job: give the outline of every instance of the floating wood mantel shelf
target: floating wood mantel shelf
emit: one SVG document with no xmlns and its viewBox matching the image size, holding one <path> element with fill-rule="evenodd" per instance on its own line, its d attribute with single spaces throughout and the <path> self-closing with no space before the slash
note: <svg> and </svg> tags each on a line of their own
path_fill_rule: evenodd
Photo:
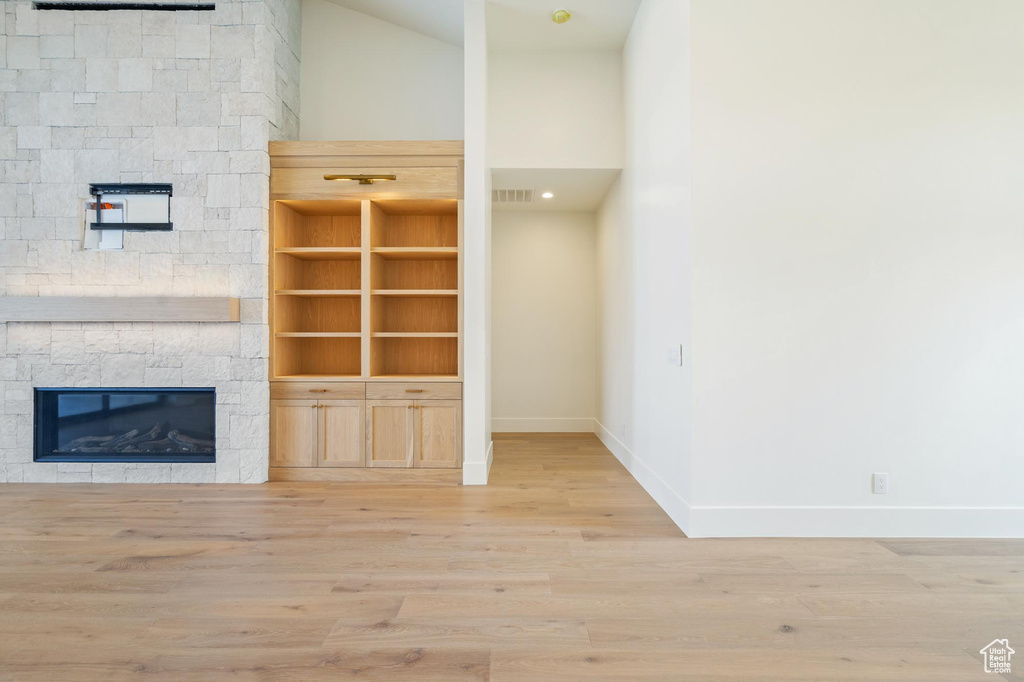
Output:
<svg viewBox="0 0 1024 682">
<path fill-rule="evenodd" d="M 227 297 L 59 297 L 42 296 L 38 297 L 0 297 L 0 322 L 239 322 L 239 299 Z"/>
</svg>

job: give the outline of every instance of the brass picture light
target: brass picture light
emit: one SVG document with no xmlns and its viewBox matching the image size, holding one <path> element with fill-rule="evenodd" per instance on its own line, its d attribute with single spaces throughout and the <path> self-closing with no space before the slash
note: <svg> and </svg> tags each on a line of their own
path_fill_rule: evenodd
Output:
<svg viewBox="0 0 1024 682">
<path fill-rule="evenodd" d="M 376 181 L 393 181 L 397 180 L 397 175 L 391 174 L 372 175 L 354 174 L 324 174 L 324 180 L 333 181 L 357 181 L 362 185 L 371 185 Z"/>
</svg>

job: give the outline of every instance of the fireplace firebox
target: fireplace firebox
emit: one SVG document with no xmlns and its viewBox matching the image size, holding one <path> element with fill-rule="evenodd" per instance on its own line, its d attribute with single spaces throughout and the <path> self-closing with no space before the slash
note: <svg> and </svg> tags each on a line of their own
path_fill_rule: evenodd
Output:
<svg viewBox="0 0 1024 682">
<path fill-rule="evenodd" d="M 34 461 L 41 462 L 152 462 L 156 463 L 215 462 L 215 417 L 216 397 L 214 388 L 142 388 L 92 389 L 36 388 L 35 392 Z"/>
</svg>

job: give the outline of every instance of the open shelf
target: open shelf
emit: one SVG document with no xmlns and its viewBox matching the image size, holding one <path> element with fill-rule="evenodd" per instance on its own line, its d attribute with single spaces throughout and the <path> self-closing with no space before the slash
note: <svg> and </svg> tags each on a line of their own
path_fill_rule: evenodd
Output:
<svg viewBox="0 0 1024 682">
<path fill-rule="evenodd" d="M 391 290 L 384 289 L 380 290 L 374 290 L 370 293 L 375 296 L 417 297 L 458 297 L 458 290 L 429 290 L 425 289 L 417 290 Z"/>
<path fill-rule="evenodd" d="M 278 290 L 343 290 L 358 291 L 361 287 L 361 262 L 357 260 L 311 260 L 301 259 L 289 254 L 278 253 L 275 257 L 275 282 Z"/>
<path fill-rule="evenodd" d="M 408 259 L 388 260 L 374 253 L 371 257 L 371 288 L 376 290 L 458 290 L 458 261 L 449 259 L 412 260 Z"/>
<path fill-rule="evenodd" d="M 361 248 L 361 201 L 276 201 L 275 206 L 274 243 L 275 249 L 290 248 Z"/>
<path fill-rule="evenodd" d="M 287 289 L 274 291 L 279 296 L 310 297 L 317 297 L 321 298 L 330 297 L 359 297 L 361 294 L 361 290 L 292 290 Z"/>
<path fill-rule="evenodd" d="M 371 331 L 375 333 L 451 333 L 457 335 L 458 329 L 458 299 L 454 296 L 428 297 L 375 296 L 371 300 Z"/>
<path fill-rule="evenodd" d="M 280 334 L 319 333 L 351 333 L 357 335 L 361 332 L 361 299 L 357 296 L 335 297 L 318 297 L 278 296 L 275 300 L 275 331 Z"/>
<path fill-rule="evenodd" d="M 458 338 L 458 332 L 375 332 L 371 334 L 372 338 Z"/>
<path fill-rule="evenodd" d="M 285 338 L 275 339 L 275 376 L 280 377 L 302 375 L 326 375 L 360 377 L 361 373 L 361 338 L 329 338 L 325 337 L 309 338 Z"/>
<path fill-rule="evenodd" d="M 453 247 L 379 247 L 372 250 L 372 253 L 386 260 L 428 260 L 432 259 L 443 260 L 458 260 L 458 249 Z"/>
<path fill-rule="evenodd" d="M 371 342 L 371 377 L 402 376 L 417 376 L 428 377 L 447 376 L 454 377 L 458 375 L 458 339 L 425 337 L 419 338 L 402 337 L 398 338 L 373 338 Z"/>
<path fill-rule="evenodd" d="M 299 260 L 308 261 L 360 261 L 362 252 L 361 248 L 341 247 L 283 247 L 276 249 L 275 253 L 287 255 Z"/>
<path fill-rule="evenodd" d="M 275 332 L 275 338 L 361 338 L 361 332 Z"/>
<path fill-rule="evenodd" d="M 371 249 L 378 250 L 392 248 L 458 248 L 458 206 L 456 201 L 382 201 L 371 204 L 370 225 Z"/>
</svg>

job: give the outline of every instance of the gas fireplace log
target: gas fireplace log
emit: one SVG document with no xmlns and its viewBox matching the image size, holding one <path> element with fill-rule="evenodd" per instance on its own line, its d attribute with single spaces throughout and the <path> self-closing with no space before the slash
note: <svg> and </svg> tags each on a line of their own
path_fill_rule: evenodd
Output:
<svg viewBox="0 0 1024 682">
<path fill-rule="evenodd" d="M 168 439 L 170 440 L 187 452 L 194 452 L 196 448 L 195 444 L 188 442 L 190 439 L 183 435 L 177 430 L 173 430 L 168 433 Z"/>
<path fill-rule="evenodd" d="M 212 451 L 215 445 L 214 440 L 200 439 L 193 438 L 180 433 L 177 429 L 169 432 L 167 437 L 175 443 L 191 452 L 198 450 L 205 451 Z"/>
<path fill-rule="evenodd" d="M 72 452 L 77 451 L 81 448 L 92 445 L 110 442 L 116 438 L 113 436 L 86 436 L 72 440 L 65 446 L 64 451 Z"/>
<path fill-rule="evenodd" d="M 168 438 L 164 438 L 159 440 L 154 440 L 138 443 L 134 449 L 141 452 L 172 452 L 176 450 L 176 444 Z"/>
<path fill-rule="evenodd" d="M 106 444 L 107 450 L 115 451 L 125 443 L 130 441 L 136 437 L 139 433 L 138 429 L 133 429 L 117 437 L 113 440 Z"/>
</svg>

